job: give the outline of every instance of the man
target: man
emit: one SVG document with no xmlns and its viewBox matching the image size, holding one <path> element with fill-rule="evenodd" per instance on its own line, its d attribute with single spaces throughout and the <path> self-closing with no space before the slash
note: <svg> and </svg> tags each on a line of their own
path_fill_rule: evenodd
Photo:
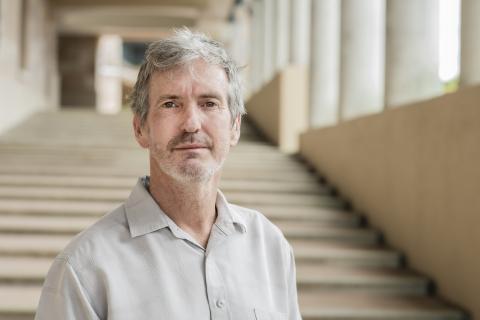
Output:
<svg viewBox="0 0 480 320">
<path fill-rule="evenodd" d="M 221 170 L 230 148 L 238 143 L 240 132 L 241 116 L 245 113 L 241 94 L 237 68 L 219 44 L 200 34 L 195 34 L 184 28 L 171 38 L 153 43 L 148 49 L 132 95 L 133 125 L 136 139 L 141 146 L 149 150 L 150 176 L 141 178 L 125 203 L 77 236 L 55 260 L 46 278 L 36 316 L 37 320 L 101 319 L 122 320 L 143 320 L 156 319 L 177 320 L 230 319 L 235 320 L 258 319 L 300 319 L 297 300 L 294 259 L 291 248 L 279 230 L 258 212 L 230 204 L 218 189 Z"/>
</svg>

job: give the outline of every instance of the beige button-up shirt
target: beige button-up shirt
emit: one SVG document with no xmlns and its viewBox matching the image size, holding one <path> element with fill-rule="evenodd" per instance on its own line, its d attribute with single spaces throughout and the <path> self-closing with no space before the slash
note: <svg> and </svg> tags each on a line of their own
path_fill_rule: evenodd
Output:
<svg viewBox="0 0 480 320">
<path fill-rule="evenodd" d="M 216 201 L 217 219 L 212 229 L 206 249 L 202 248 L 192 237 L 177 226 L 159 207 L 145 188 L 141 178 L 126 202 L 80 234 L 56 258 L 45 280 L 35 320 L 95 320 L 99 319 L 120 320 L 225 320 L 301 320 L 297 298 L 294 257 L 291 248 L 279 229 L 258 212 L 228 203 L 219 190 Z"/>
</svg>

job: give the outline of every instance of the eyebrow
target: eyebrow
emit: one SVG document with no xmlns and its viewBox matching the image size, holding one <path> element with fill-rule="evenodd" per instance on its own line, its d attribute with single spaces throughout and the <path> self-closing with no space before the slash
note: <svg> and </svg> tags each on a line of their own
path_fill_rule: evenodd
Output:
<svg viewBox="0 0 480 320">
<path fill-rule="evenodd" d="M 223 101 L 222 96 L 220 94 L 212 93 L 205 93 L 207 94 L 202 94 L 198 97 L 203 99 L 212 98 L 219 100 L 219 101 Z"/>
<path fill-rule="evenodd" d="M 170 95 L 166 94 L 168 95 L 162 95 L 158 97 L 155 103 L 155 105 L 157 105 L 163 100 L 180 100 L 181 98 L 180 96 L 176 95 Z M 212 98 L 216 99 L 220 101 L 223 101 L 222 96 L 219 94 L 215 93 L 211 92 L 213 93 L 208 93 L 202 94 L 198 97 L 202 99 L 207 99 Z"/>
</svg>

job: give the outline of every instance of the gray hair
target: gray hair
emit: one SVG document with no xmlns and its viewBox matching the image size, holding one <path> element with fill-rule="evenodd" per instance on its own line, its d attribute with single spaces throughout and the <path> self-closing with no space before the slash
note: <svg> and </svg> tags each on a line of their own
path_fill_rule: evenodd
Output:
<svg viewBox="0 0 480 320">
<path fill-rule="evenodd" d="M 149 80 L 153 73 L 157 71 L 166 71 L 182 65 L 186 65 L 199 58 L 210 64 L 220 66 L 225 71 L 228 81 L 228 90 L 227 95 L 228 105 L 232 118 L 232 122 L 238 117 L 246 113 L 242 96 L 241 88 L 241 84 L 238 72 L 238 68 L 234 62 L 228 55 L 220 43 L 209 38 L 205 35 L 200 33 L 194 33 L 186 27 L 176 31 L 172 37 L 157 41 L 150 44 L 145 54 L 145 60 L 142 64 L 134 87 L 129 99 L 133 113 L 139 117 L 142 125 L 145 123 L 148 113 Z"/>
</svg>

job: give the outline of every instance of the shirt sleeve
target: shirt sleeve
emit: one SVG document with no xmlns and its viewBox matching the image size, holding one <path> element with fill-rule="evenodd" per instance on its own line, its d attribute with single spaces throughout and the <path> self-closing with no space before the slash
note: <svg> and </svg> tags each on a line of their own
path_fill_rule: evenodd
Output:
<svg viewBox="0 0 480 320">
<path fill-rule="evenodd" d="M 76 320 L 80 319 L 89 320 L 100 320 L 99 316 L 95 312 L 86 290 L 82 285 L 76 272 L 66 258 L 56 258 L 53 263 L 49 271 L 45 280 L 35 318 L 35 320 Z"/>
<path fill-rule="evenodd" d="M 302 320 L 299 308 L 297 292 L 296 274 L 296 270 L 294 254 L 292 249 L 289 244 L 289 271 L 287 275 L 288 287 L 289 314 L 288 317 L 289 320 Z"/>
</svg>

